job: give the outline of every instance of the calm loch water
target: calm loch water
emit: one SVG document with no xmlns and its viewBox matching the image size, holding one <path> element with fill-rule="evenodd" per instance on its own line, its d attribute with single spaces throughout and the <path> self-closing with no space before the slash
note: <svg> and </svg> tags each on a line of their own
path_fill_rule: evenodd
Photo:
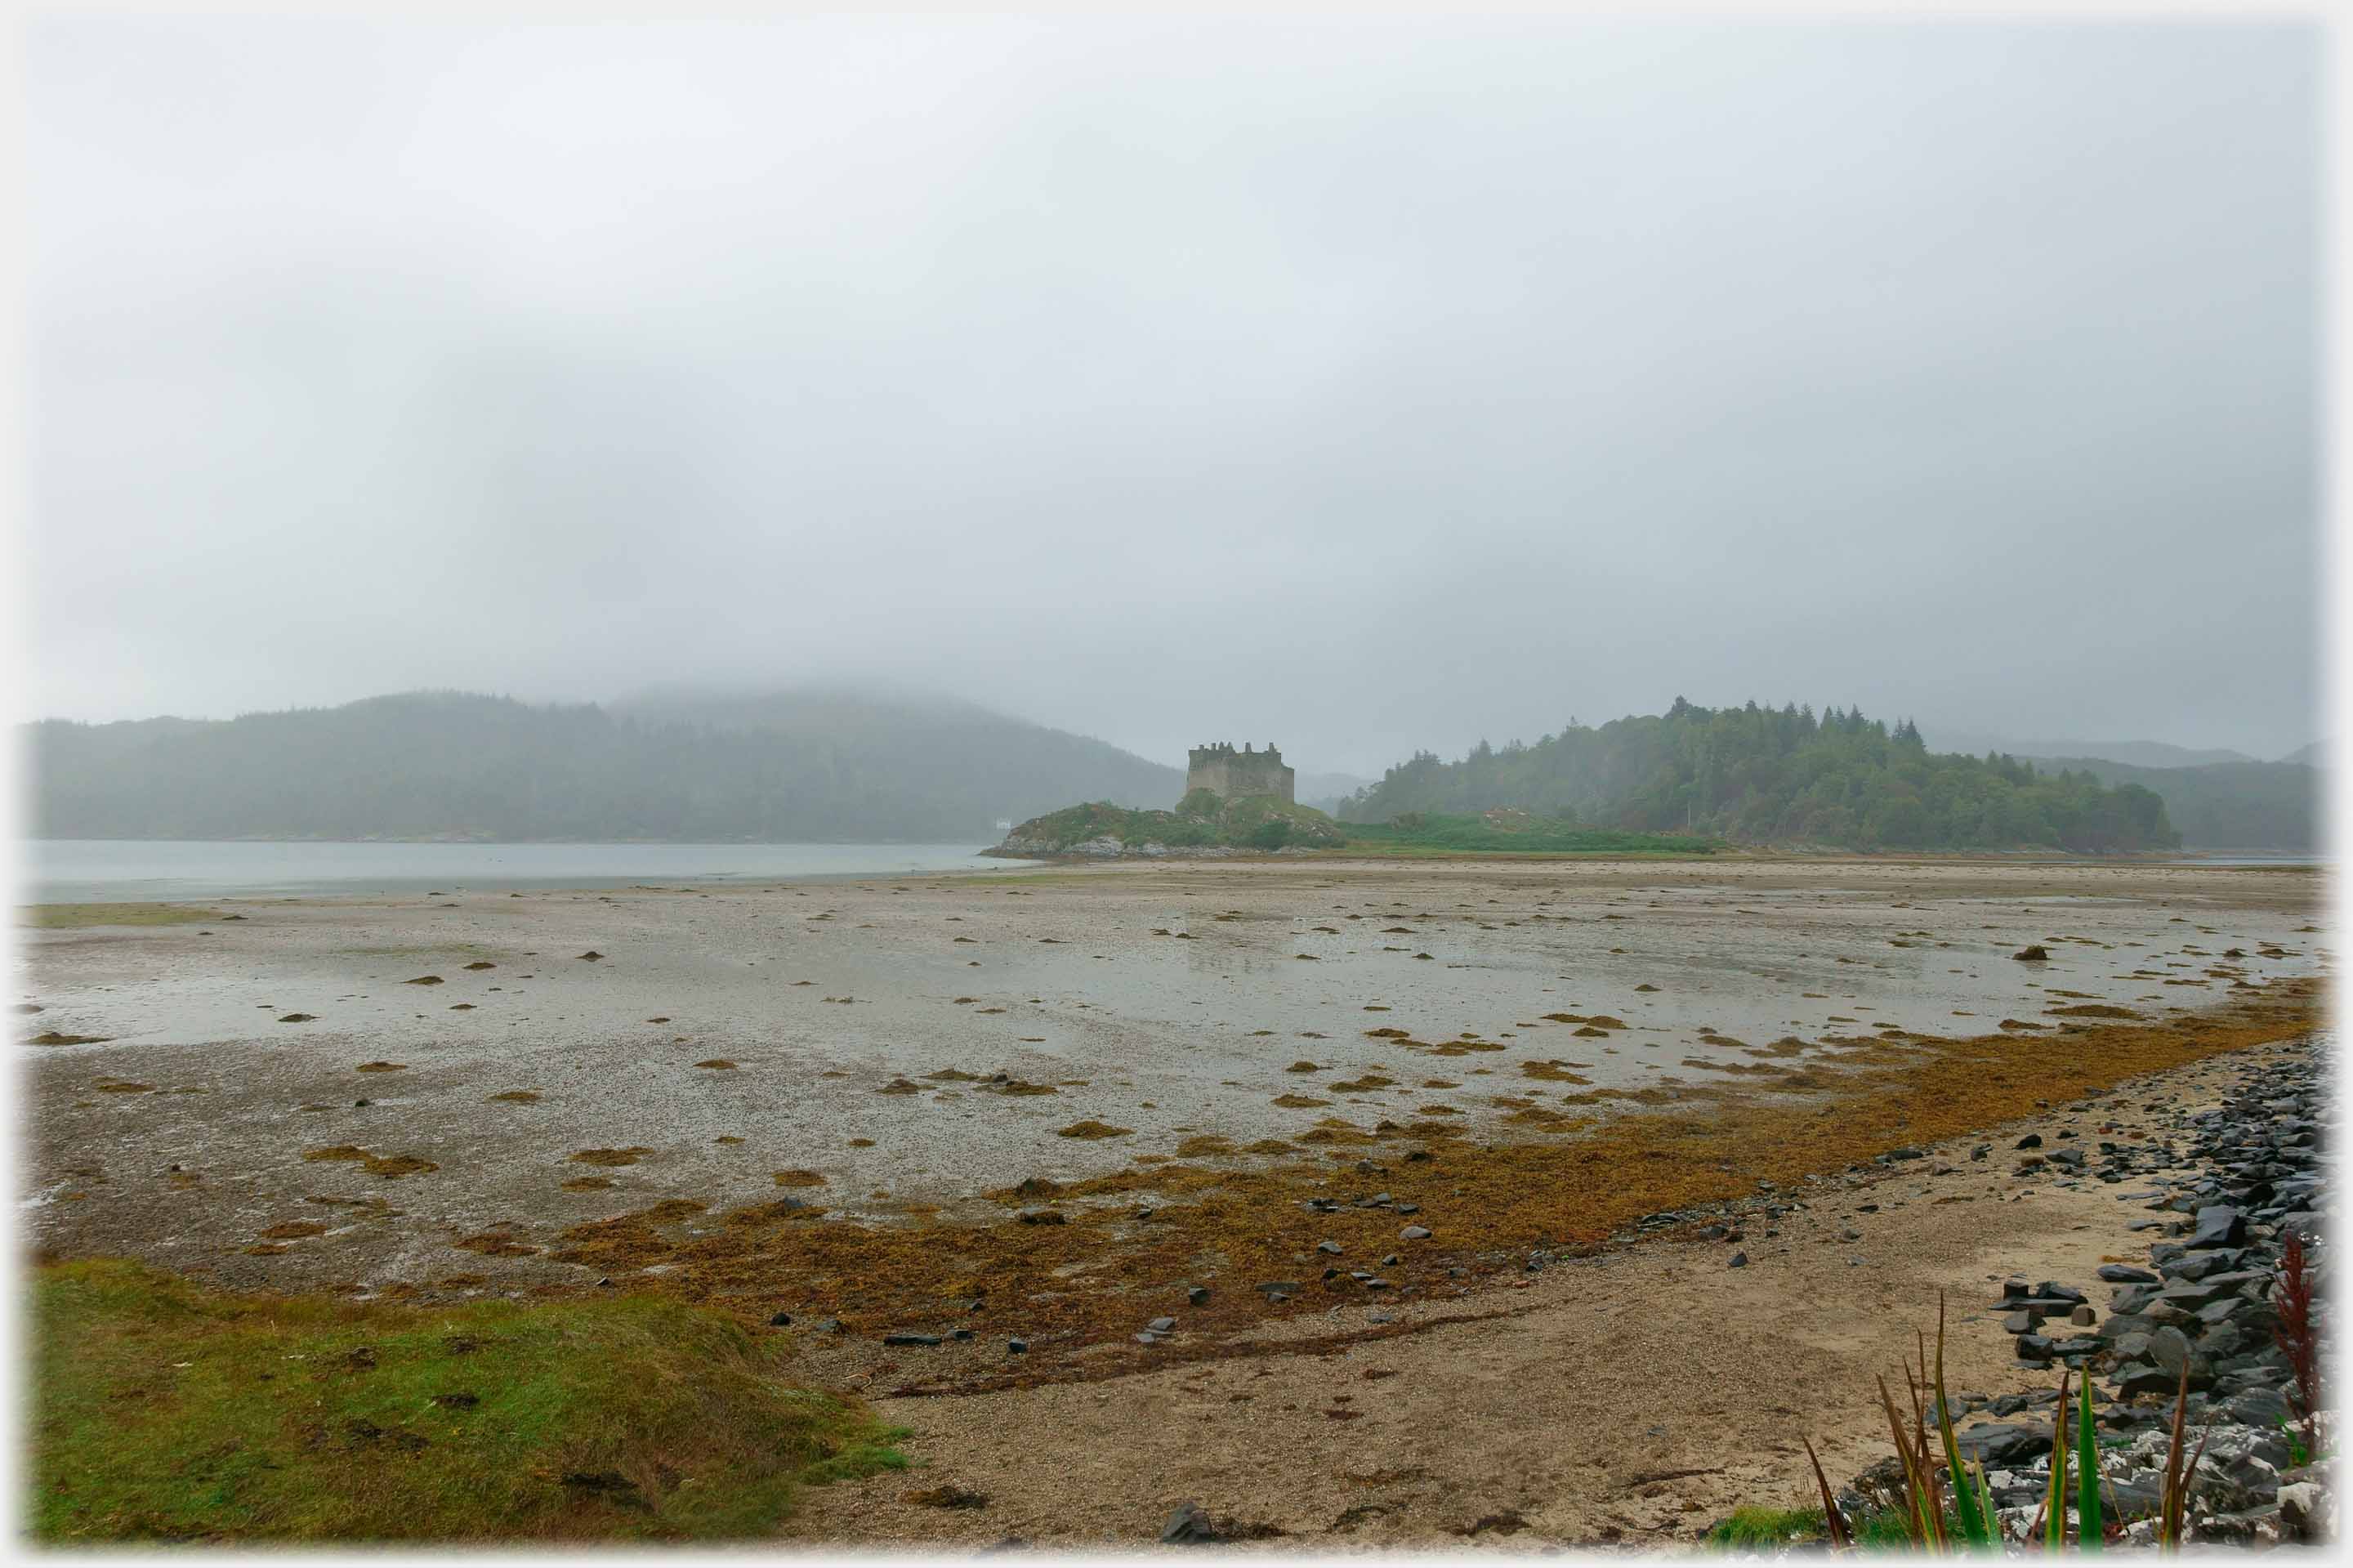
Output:
<svg viewBox="0 0 2353 1568">
<path fill-rule="evenodd" d="M 982 857 L 979 844 L 761 844 L 303 842 L 47 840 L 19 842 L 20 902 L 123 902 L 253 895 L 362 895 L 405 891 L 616 885 L 644 882 L 718 884 L 835 875 L 881 875 L 1006 868 L 1028 863 Z"/>
</svg>

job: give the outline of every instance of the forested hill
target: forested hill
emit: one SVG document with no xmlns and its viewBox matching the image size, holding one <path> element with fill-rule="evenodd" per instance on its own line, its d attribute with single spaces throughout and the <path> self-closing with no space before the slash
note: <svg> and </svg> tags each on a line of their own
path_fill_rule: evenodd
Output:
<svg viewBox="0 0 2353 1568">
<path fill-rule="evenodd" d="M 1707 833 L 1751 844 L 1818 845 L 1870 850 L 2059 848 L 2080 853 L 2111 853 L 2171 847 L 2179 842 L 2159 797 L 2137 784 L 2110 788 L 2084 771 L 2042 771 L 2010 758 L 1931 754 L 1915 725 L 1866 719 L 1859 711 L 1814 713 L 1808 707 L 1698 707 L 1679 698 L 1666 715 L 1623 717 L 1596 727 L 1573 725 L 1532 745 L 1481 746 L 1457 763 L 1420 753 L 1342 806 L 1344 821 L 1383 821 L 1407 811 L 1470 813 L 1504 806 L 1609 830 Z"/>
<path fill-rule="evenodd" d="M 1018 821 L 1082 798 L 1164 807 L 1182 793 L 1184 773 L 1102 743 L 947 700 L 818 691 L 733 698 L 674 692 L 640 697 L 623 708 L 538 705 L 461 693 L 419 693 L 219 721 L 153 720 L 92 726 L 54 720 L 26 727 L 34 832 L 53 838 L 427 838 L 812 842 L 996 842 L 998 821 Z"/>
</svg>

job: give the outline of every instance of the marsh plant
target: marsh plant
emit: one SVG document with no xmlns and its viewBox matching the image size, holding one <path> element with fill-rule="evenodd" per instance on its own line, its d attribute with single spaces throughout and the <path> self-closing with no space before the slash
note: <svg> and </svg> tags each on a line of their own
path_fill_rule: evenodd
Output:
<svg viewBox="0 0 2353 1568">
<path fill-rule="evenodd" d="M 1933 1362 L 1924 1335 L 1917 1335 L 1918 1365 L 1904 1369 L 1909 1408 L 1896 1401 L 1883 1376 L 1878 1386 L 1900 1474 L 1893 1516 L 1852 1520 L 1841 1509 L 1809 1439 L 1804 1442 L 1821 1499 L 1824 1531 L 1833 1549 L 1903 1544 L 1929 1552 L 2000 1552 L 2006 1539 L 1983 1465 L 1961 1457 L 1944 1377 L 1945 1304 L 1940 1293 Z M 2063 1373 L 2053 1412 L 2049 1475 L 2039 1513 L 2021 1538 L 2052 1552 L 2097 1552 L 2125 1534 L 2126 1522 L 2102 1472 L 2089 1378 Z M 2188 1447 L 2189 1367 L 2185 1361 L 2177 1393 L 2154 1531 L 2159 1549 L 2178 1551 L 2185 1539 L 2192 1480 L 2206 1444 L 2202 1435 L 2194 1452 Z"/>
</svg>

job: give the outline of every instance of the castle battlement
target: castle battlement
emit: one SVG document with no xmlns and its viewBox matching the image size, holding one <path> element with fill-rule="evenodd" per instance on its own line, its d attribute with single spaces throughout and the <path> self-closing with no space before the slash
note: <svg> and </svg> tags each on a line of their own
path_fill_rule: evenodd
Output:
<svg viewBox="0 0 2353 1568">
<path fill-rule="evenodd" d="M 1226 800 L 1261 795 L 1276 795 L 1287 803 L 1294 801 L 1295 770 L 1283 764 L 1280 752 L 1271 743 L 1261 752 L 1246 743 L 1239 751 L 1230 742 L 1220 742 L 1191 749 L 1186 792 L 1206 789 Z"/>
</svg>

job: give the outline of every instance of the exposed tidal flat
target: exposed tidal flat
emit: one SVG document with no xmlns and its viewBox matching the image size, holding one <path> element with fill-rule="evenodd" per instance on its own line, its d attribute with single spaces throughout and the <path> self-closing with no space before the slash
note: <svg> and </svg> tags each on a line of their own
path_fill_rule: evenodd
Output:
<svg viewBox="0 0 2353 1568">
<path fill-rule="evenodd" d="M 892 1330 L 944 1340 L 891 1379 L 998 1381 L 1101 1370 L 1163 1350 L 1132 1339 L 1169 1291 L 1210 1287 L 1187 1326 L 1244 1335 L 1261 1319 L 1328 1308 L 1324 1291 L 1254 1289 L 1321 1276 L 1330 1239 L 1400 1298 L 1471 1291 L 1516 1246 L 1596 1245 L 1647 1211 L 1733 1195 L 2023 1112 L 2031 1105 L 2308 1028 L 2329 958 L 2316 870 L 2086 864 L 1365 863 L 1263 861 L 732 886 L 448 889 L 371 898 L 218 899 L 180 923 L 26 928 L 16 1016 L 34 1115 L 20 1195 L 32 1239 L 53 1255 L 127 1254 L 227 1286 L 432 1298 L 645 1285 L 765 1320 L 838 1320 L 849 1333 L 809 1338 L 812 1374 L 867 1375 Z"/>
</svg>

